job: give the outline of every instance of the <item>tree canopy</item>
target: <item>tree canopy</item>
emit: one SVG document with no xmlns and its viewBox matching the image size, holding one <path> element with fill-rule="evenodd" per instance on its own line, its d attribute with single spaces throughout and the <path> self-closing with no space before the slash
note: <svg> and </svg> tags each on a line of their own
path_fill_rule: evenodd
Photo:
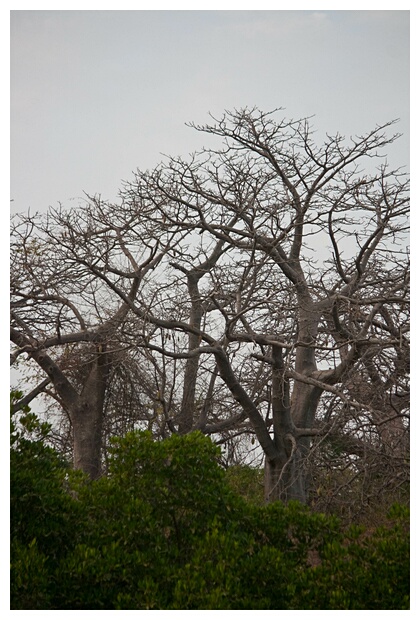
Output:
<svg viewBox="0 0 420 620">
<path fill-rule="evenodd" d="M 408 177 L 400 170 L 390 170 L 385 161 L 386 149 L 397 138 L 392 121 L 359 137 L 327 136 L 319 142 L 309 119 L 291 120 L 281 117 L 281 109 L 266 114 L 255 108 L 232 111 L 206 125 L 193 125 L 212 145 L 186 159 L 168 158 L 154 170 L 136 173 L 123 186 L 116 205 L 94 195 L 76 209 L 50 208 L 45 215 L 19 215 L 12 226 L 12 298 L 11 331 L 13 364 L 26 355 L 39 382 L 30 395 L 43 392 L 63 415 L 59 436 L 63 450 L 72 452 L 75 466 L 96 479 L 105 468 L 109 436 L 140 428 L 150 430 L 156 439 L 199 431 L 221 443 L 231 465 L 259 453 L 265 458 L 265 499 L 317 503 L 324 508 L 345 496 L 366 505 L 385 488 L 399 495 L 408 492 L 408 350 L 409 346 Z"/>
</svg>

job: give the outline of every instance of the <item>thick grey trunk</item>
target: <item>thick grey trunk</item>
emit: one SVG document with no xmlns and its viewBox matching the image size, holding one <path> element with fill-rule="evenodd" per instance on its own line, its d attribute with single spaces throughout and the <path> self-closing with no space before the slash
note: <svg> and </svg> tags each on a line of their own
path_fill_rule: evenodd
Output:
<svg viewBox="0 0 420 620">
<path fill-rule="evenodd" d="M 310 447 L 310 438 L 296 433 L 296 429 L 303 428 L 311 428 L 314 423 L 317 408 L 322 391 L 317 387 L 299 384 L 293 391 L 294 397 L 291 407 L 292 429 L 287 425 L 274 425 L 274 435 L 278 456 L 274 459 L 269 459 L 266 455 L 265 466 L 265 499 L 267 503 L 278 500 L 285 502 L 292 500 L 297 500 L 303 503 L 307 502 L 308 491 L 306 458 Z"/>
<path fill-rule="evenodd" d="M 218 241 L 209 257 L 199 265 L 188 271 L 183 267 L 175 263 L 171 264 L 187 275 L 187 284 L 190 303 L 190 310 L 189 325 L 196 330 L 196 333 L 190 332 L 188 350 L 190 353 L 195 350 L 200 346 L 201 338 L 200 332 L 202 324 L 203 312 L 202 300 L 198 285 L 201 278 L 213 268 L 223 252 L 224 241 Z M 198 354 L 188 359 L 186 364 L 184 377 L 183 394 L 180 414 L 177 416 L 178 432 L 181 434 L 186 434 L 192 431 L 195 422 L 196 406 L 196 388 L 199 365 L 199 361 Z"/>
<path fill-rule="evenodd" d="M 73 430 L 74 462 L 75 469 L 80 469 L 92 479 L 97 479 L 101 473 L 101 444 L 102 422 L 102 409 L 98 411 L 98 408 L 87 402 L 77 408 L 71 416 Z"/>
<path fill-rule="evenodd" d="M 194 423 L 195 402 L 196 394 L 196 386 L 199 362 L 197 355 L 188 359 L 186 363 L 184 378 L 183 395 L 180 414 L 177 419 L 178 425 L 178 432 L 181 434 L 187 434 L 192 430 Z M 187 273 L 188 290 L 191 304 L 190 313 L 190 326 L 200 331 L 203 312 L 198 285 L 200 276 L 195 270 Z M 200 344 L 200 335 L 195 333 L 190 333 L 188 350 L 190 352 L 198 348 Z"/>
<path fill-rule="evenodd" d="M 81 393 L 69 409 L 69 414 L 73 430 L 74 467 L 83 471 L 92 479 L 98 478 L 101 473 L 101 445 L 105 392 L 109 367 L 104 347 L 100 346 Z"/>
<path fill-rule="evenodd" d="M 296 500 L 306 504 L 307 498 L 307 483 L 305 469 L 302 454 L 298 446 L 296 450 L 293 454 L 286 457 L 279 457 L 274 460 L 265 459 L 264 480 L 264 490 L 265 502 L 270 503 L 276 501 L 281 501 L 285 503 L 292 500 Z"/>
<path fill-rule="evenodd" d="M 184 378 L 183 395 L 181 410 L 177 420 L 179 425 L 178 430 L 179 434 L 186 434 L 192 431 L 194 423 L 194 418 L 196 394 L 196 387 L 199 361 L 198 356 L 187 359 Z M 194 335 L 190 335 L 189 350 L 191 351 L 199 346 L 199 339 Z"/>
<path fill-rule="evenodd" d="M 322 390 L 317 387 L 295 381 L 291 399 L 289 382 L 281 348 L 273 345 L 272 403 L 273 419 L 273 439 L 277 454 L 274 459 L 266 454 L 265 469 L 265 498 L 267 502 L 279 500 L 286 502 L 296 500 L 306 504 L 308 493 L 306 467 L 306 458 L 310 445 L 310 439 L 297 433 L 298 429 L 313 427 Z M 315 351 L 313 345 L 316 338 L 319 316 L 308 295 L 300 299 L 298 341 L 296 352 L 295 368 L 300 374 L 308 375 L 316 370 Z"/>
</svg>

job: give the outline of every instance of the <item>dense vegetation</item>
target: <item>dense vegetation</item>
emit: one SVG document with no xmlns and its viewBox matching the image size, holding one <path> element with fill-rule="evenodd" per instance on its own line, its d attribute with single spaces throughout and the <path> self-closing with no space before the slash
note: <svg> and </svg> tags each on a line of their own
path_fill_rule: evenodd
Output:
<svg viewBox="0 0 420 620">
<path fill-rule="evenodd" d="M 146 432 L 130 432 L 124 437 L 114 439 L 109 456 L 109 473 L 97 481 L 89 481 L 82 473 L 71 470 L 55 451 L 47 446 L 48 427 L 28 411 L 19 421 L 12 423 L 11 476 L 11 609 L 396 609 L 409 609 L 409 561 L 408 510 L 400 506 L 393 507 L 387 523 L 371 532 L 358 527 L 345 528 L 336 517 L 316 513 L 296 502 L 259 505 L 239 494 L 242 474 L 245 481 L 253 475 L 236 471 L 227 475 L 219 463 L 220 452 L 210 439 L 198 432 L 157 441 Z"/>
</svg>

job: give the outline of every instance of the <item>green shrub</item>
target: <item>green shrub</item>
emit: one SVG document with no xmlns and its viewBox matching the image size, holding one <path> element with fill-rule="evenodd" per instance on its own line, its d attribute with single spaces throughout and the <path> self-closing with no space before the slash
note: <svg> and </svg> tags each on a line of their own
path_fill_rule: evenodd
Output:
<svg viewBox="0 0 420 620">
<path fill-rule="evenodd" d="M 54 450 L 45 444 L 50 428 L 48 424 L 40 422 L 37 417 L 27 408 L 18 419 L 11 419 L 10 487 L 11 577 L 11 609 L 49 609 L 53 604 L 55 583 L 54 572 L 60 560 L 70 552 L 76 543 L 78 528 L 83 529 L 82 507 L 67 491 L 69 472 L 67 465 Z M 21 396 L 18 392 L 13 392 L 12 400 Z"/>
<path fill-rule="evenodd" d="M 327 543 L 320 552 L 321 563 L 305 572 L 302 577 L 298 597 L 299 605 L 306 609 L 409 609 L 409 582 L 410 576 L 409 553 L 408 509 L 396 506 L 389 514 L 390 524 L 368 533 L 362 528 L 348 528 L 346 537 L 341 544 L 335 540 Z"/>
<path fill-rule="evenodd" d="M 12 540 L 11 549 L 10 599 L 10 605 L 11 609 L 37 610 L 50 608 L 50 597 L 49 593 L 50 583 L 50 572 L 47 567 L 47 559 L 45 555 L 40 552 L 35 539 L 28 544 L 22 544 L 16 540 Z"/>
<path fill-rule="evenodd" d="M 248 501 L 257 505 L 264 505 L 264 470 L 244 465 L 234 465 L 226 469 L 226 478 L 228 483 L 234 492 L 240 495 Z"/>
<path fill-rule="evenodd" d="M 78 499 L 86 506 L 87 524 L 79 539 L 80 543 L 73 554 L 60 564 L 59 572 L 67 576 L 67 585 L 62 591 L 56 603 L 62 609 L 79 608 L 91 609 L 122 608 L 150 609 L 170 607 L 178 569 L 190 560 L 198 541 L 208 530 L 216 515 L 225 525 L 230 521 L 240 500 L 233 495 L 225 480 L 223 469 L 218 464 L 219 449 L 208 438 L 197 432 L 183 437 L 174 435 L 163 442 L 155 442 L 150 434 L 142 432 L 131 432 L 123 438 L 114 439 L 109 461 L 109 475 L 95 482 L 79 486 Z"/>
<path fill-rule="evenodd" d="M 246 500 L 233 490 L 232 480 L 218 464 L 219 450 L 208 438 L 199 433 L 177 436 L 156 443 L 148 433 L 133 432 L 112 442 L 109 474 L 94 482 L 68 471 L 56 453 L 45 445 L 45 429 L 32 417 L 24 421 L 24 431 L 12 427 L 12 511 L 11 596 L 13 609 L 351 609 L 407 609 L 409 605 L 409 551 L 407 510 L 395 507 L 387 526 L 371 532 L 356 528 L 344 529 L 337 518 L 315 513 L 298 503 L 261 505 Z"/>
<path fill-rule="evenodd" d="M 239 530 L 225 532 L 215 525 L 197 545 L 197 549 L 190 563 L 186 564 L 179 572 L 174 594 L 173 609 L 223 609 L 227 610 L 258 609 L 287 609 L 289 593 L 285 586 L 293 568 L 293 561 L 276 548 L 256 544 L 251 535 L 243 536 Z"/>
<path fill-rule="evenodd" d="M 44 443 L 49 431 L 49 426 L 40 422 L 34 414 L 28 412 L 16 423 L 12 423 L 11 433 L 10 481 L 11 521 L 11 538 L 29 546 L 36 539 L 37 548 L 50 559 L 60 556 L 73 545 L 77 518 L 77 507 L 73 499 L 65 490 L 65 480 L 68 473 L 68 467 L 55 451 Z M 26 438 L 29 433 L 33 438 Z"/>
</svg>

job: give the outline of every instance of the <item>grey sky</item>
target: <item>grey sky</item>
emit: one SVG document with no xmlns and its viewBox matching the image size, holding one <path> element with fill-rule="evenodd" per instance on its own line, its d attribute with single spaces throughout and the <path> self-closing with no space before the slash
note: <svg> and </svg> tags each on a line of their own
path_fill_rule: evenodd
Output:
<svg viewBox="0 0 420 620">
<path fill-rule="evenodd" d="M 409 164 L 409 11 L 266 11 L 13 11 L 11 19 L 11 185 L 12 211 L 41 210 L 87 193 L 101 193 L 104 198 L 114 200 L 123 179 L 129 179 L 134 168 L 153 168 L 162 158 L 161 153 L 186 155 L 204 144 L 206 137 L 185 126 L 186 121 L 207 122 L 209 111 L 216 115 L 227 109 L 256 105 L 265 111 L 284 106 L 284 116 L 295 118 L 315 114 L 313 122 L 319 133 L 359 134 L 389 120 L 401 118 L 397 130 L 405 135 L 389 149 L 389 159 L 393 166 Z"/>
</svg>

